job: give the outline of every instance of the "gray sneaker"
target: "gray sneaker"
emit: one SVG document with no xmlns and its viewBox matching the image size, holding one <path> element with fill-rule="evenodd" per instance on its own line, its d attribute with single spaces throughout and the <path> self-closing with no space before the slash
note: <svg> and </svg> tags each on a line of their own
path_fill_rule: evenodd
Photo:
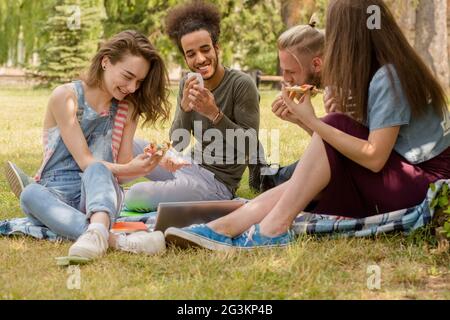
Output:
<svg viewBox="0 0 450 320">
<path fill-rule="evenodd" d="M 34 180 L 23 172 L 22 170 L 13 163 L 9 161 L 5 165 L 5 172 L 7 180 L 10 186 L 11 191 L 16 195 L 16 197 L 20 199 L 21 193 L 26 186 L 34 182 Z"/>
</svg>

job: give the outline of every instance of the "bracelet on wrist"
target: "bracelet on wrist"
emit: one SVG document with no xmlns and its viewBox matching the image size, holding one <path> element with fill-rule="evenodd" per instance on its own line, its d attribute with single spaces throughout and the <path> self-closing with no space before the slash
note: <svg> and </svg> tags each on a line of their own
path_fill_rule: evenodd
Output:
<svg viewBox="0 0 450 320">
<path fill-rule="evenodd" d="M 219 110 L 219 111 L 212 121 L 212 122 L 214 125 L 218 123 L 221 119 L 223 115 L 222 111 Z"/>
</svg>

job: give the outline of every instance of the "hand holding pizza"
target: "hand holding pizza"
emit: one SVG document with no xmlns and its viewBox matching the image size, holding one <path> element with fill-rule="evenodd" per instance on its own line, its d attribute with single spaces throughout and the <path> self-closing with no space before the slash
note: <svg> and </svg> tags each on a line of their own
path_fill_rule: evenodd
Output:
<svg viewBox="0 0 450 320">
<path fill-rule="evenodd" d="M 302 99 L 300 98 L 308 92 L 312 99 L 314 97 L 318 94 L 322 92 L 321 91 L 316 87 L 312 85 L 304 84 L 306 85 L 298 86 L 289 86 L 285 87 L 285 90 L 289 92 L 291 99 L 294 99 L 294 97 L 299 100 Z"/>
<path fill-rule="evenodd" d="M 282 96 L 286 104 L 289 111 L 297 117 L 298 117 L 301 122 L 307 126 L 309 122 L 317 118 L 313 107 L 311 101 L 311 94 L 314 94 L 314 91 L 310 88 L 313 86 L 309 86 L 308 90 L 296 91 L 288 90 L 288 87 L 283 88 L 282 92 Z M 298 99 L 298 102 L 295 100 Z"/>
<path fill-rule="evenodd" d="M 164 142 L 160 144 L 155 142 L 151 142 L 148 146 L 144 148 L 144 154 L 151 156 L 157 156 L 162 158 L 159 164 L 161 167 L 172 173 L 186 166 L 190 166 L 190 163 L 180 158 L 173 157 L 169 156 L 166 156 L 167 151 L 172 147 L 172 142 Z"/>
<path fill-rule="evenodd" d="M 172 147 L 172 142 L 164 142 L 160 144 L 159 144 L 155 142 L 151 142 L 148 146 L 143 149 L 144 153 L 151 156 L 154 155 L 164 156 L 168 150 Z"/>
</svg>

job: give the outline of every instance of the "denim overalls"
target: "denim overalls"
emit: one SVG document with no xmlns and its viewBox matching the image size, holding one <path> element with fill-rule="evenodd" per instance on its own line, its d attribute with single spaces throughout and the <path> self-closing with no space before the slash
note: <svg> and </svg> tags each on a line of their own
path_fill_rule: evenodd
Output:
<svg viewBox="0 0 450 320">
<path fill-rule="evenodd" d="M 57 127 L 48 130 L 47 151 L 51 148 L 50 157 L 45 157 L 43 166 L 39 173 L 39 181 L 27 186 L 21 194 L 21 207 L 33 224 L 47 227 L 59 235 L 75 241 L 88 228 L 90 216 L 96 212 L 105 212 L 109 214 L 112 224 L 116 218 L 121 208 L 123 200 L 123 191 L 112 173 L 100 162 L 92 163 L 83 173 L 64 143 Z M 114 99 L 108 114 L 99 114 L 88 105 L 85 100 L 83 87 L 81 81 L 75 81 L 73 85 L 76 92 L 78 104 L 78 116 L 81 128 L 90 150 L 95 159 L 113 162 L 112 147 L 112 134 L 115 115 L 119 106 Z"/>
</svg>

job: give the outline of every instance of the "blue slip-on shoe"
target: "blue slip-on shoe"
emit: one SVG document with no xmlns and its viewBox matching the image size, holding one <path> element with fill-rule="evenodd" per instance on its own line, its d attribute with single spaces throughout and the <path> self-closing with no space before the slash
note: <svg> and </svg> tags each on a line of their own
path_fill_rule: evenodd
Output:
<svg viewBox="0 0 450 320">
<path fill-rule="evenodd" d="M 234 248 L 239 249 L 248 249 L 265 248 L 269 248 L 282 247 L 287 246 L 294 241 L 294 237 L 293 232 L 289 231 L 279 236 L 275 237 L 268 237 L 261 234 L 259 224 L 256 224 L 247 231 L 232 240 Z"/>
<path fill-rule="evenodd" d="M 181 248 L 200 247 L 217 251 L 225 251 L 233 249 L 232 239 L 230 237 L 217 233 L 205 224 L 198 224 L 183 228 L 170 227 L 165 232 L 166 242 L 171 243 Z"/>
</svg>

